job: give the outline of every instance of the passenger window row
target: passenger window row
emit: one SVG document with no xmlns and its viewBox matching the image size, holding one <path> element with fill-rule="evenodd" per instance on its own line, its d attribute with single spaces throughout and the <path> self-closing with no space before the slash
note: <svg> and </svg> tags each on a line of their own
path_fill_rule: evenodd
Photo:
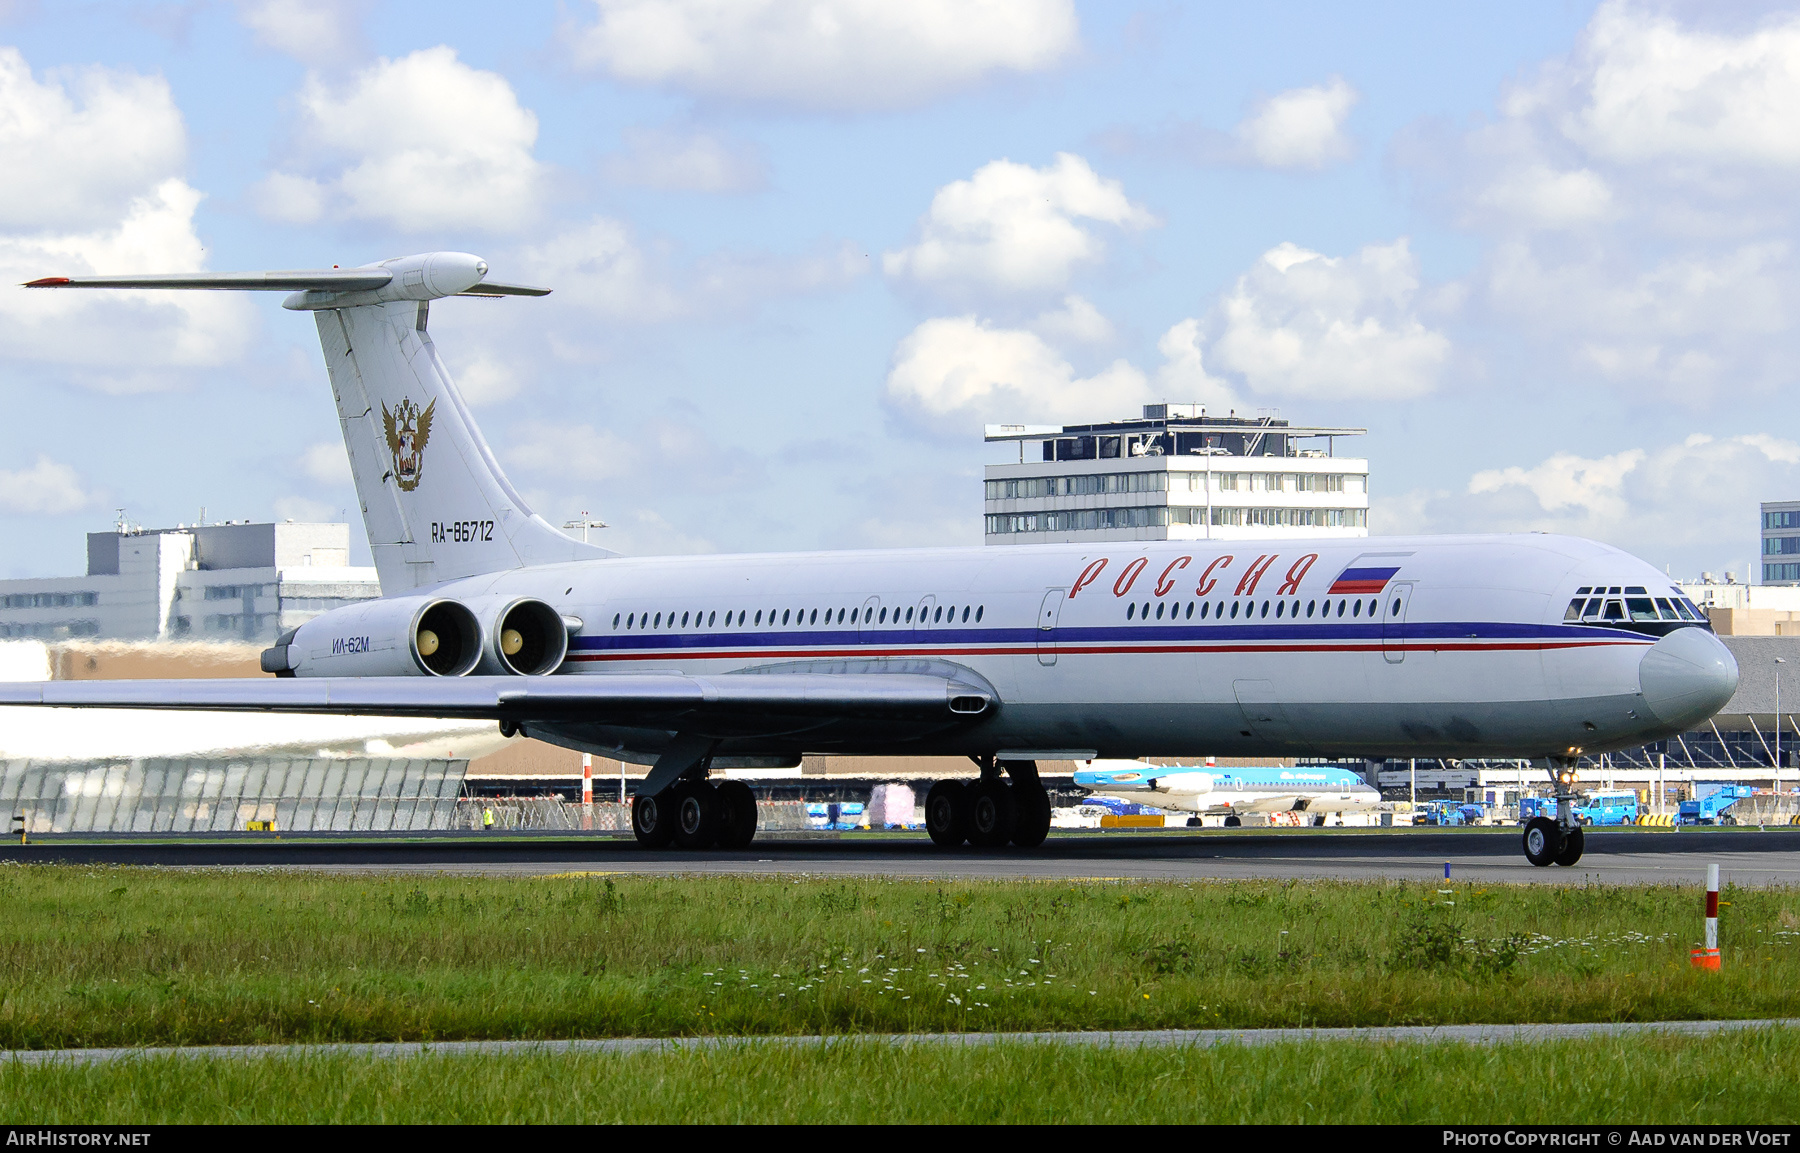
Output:
<svg viewBox="0 0 1800 1153">
<path fill-rule="evenodd" d="M 1297 599 L 1290 602 L 1281 600 L 1261 602 L 1259 613 L 1256 601 L 1230 601 L 1228 614 L 1225 602 L 1203 602 L 1174 603 L 1167 606 L 1167 620 L 1194 620 L 1197 609 L 1199 620 L 1237 620 L 1241 615 L 1245 620 L 1269 618 L 1272 605 L 1275 619 L 1301 619 L 1301 602 Z M 1377 617 L 1379 606 L 1376 598 L 1359 599 L 1338 599 L 1335 609 L 1336 617 Z M 1327 598 L 1320 609 L 1320 601 L 1310 600 L 1305 604 L 1304 614 L 1307 619 L 1326 618 L 1334 616 L 1332 602 Z M 1144 602 L 1141 606 L 1135 603 L 1127 605 L 1127 620 L 1152 621 L 1152 603 Z M 1165 604 L 1158 601 L 1154 607 L 1154 620 L 1165 620 Z M 1398 616 L 1403 603 L 1396 598 L 1389 615 Z"/>
<path fill-rule="evenodd" d="M 1681 621 L 1702 621 L 1707 619 L 1698 608 L 1680 596 L 1665 597 L 1651 596 L 1644 586 L 1584 586 L 1576 590 L 1576 595 L 1565 610 L 1564 622 L 1588 623 Z"/>
<path fill-rule="evenodd" d="M 848 624 L 881 625 L 890 623 L 890 610 L 884 606 L 878 609 L 840 608 L 834 609 L 766 610 L 767 627 L 809 627 L 822 623 L 827 626 Z M 715 609 L 676 613 L 672 611 L 615 614 L 612 624 L 614 630 L 661 630 L 666 628 L 676 629 L 697 628 L 719 627 L 719 615 Z M 931 625 L 965 623 L 982 621 L 985 605 L 962 606 L 958 621 L 958 606 L 909 607 L 903 611 L 897 607 L 891 610 L 893 625 L 914 624 Z M 722 627 L 764 627 L 765 610 L 725 612 Z"/>
</svg>

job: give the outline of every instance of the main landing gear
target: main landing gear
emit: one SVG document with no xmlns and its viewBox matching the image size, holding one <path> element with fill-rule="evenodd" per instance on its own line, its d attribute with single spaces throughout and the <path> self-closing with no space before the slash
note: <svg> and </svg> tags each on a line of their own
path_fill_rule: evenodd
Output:
<svg viewBox="0 0 1800 1153">
<path fill-rule="evenodd" d="M 1035 761 L 997 761 L 991 757 L 976 757 L 982 777 L 972 784 L 947 779 L 934 783 L 925 801 L 926 828 L 935 845 L 949 849 L 967 842 L 979 848 L 998 848 L 1010 843 L 1022 848 L 1037 848 L 1046 838 L 1050 827 L 1051 803 L 1040 780 Z"/>
<path fill-rule="evenodd" d="M 1573 815 L 1573 804 L 1576 762 L 1574 758 L 1550 758 L 1549 769 L 1555 789 L 1556 819 L 1544 816 L 1534 817 L 1525 825 L 1523 839 L 1525 856 L 1533 866 L 1546 867 L 1552 864 L 1571 866 L 1577 863 L 1583 854 L 1585 837 L 1582 827 Z"/>
<path fill-rule="evenodd" d="M 755 835 L 757 820 L 756 802 L 750 787 L 741 781 L 728 780 L 715 785 L 702 778 L 685 778 L 656 794 L 639 794 L 632 805 L 633 833 L 640 844 L 650 848 L 666 848 L 672 843 L 683 849 L 719 848 L 736 850 L 747 849 Z"/>
</svg>

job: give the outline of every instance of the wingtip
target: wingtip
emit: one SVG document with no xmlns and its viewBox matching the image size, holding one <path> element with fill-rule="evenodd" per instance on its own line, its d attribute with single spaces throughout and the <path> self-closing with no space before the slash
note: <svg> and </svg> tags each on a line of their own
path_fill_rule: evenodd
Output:
<svg viewBox="0 0 1800 1153">
<path fill-rule="evenodd" d="M 63 286 L 73 283 L 70 277 L 44 277 L 24 283 L 20 286 L 37 288 Z"/>
</svg>

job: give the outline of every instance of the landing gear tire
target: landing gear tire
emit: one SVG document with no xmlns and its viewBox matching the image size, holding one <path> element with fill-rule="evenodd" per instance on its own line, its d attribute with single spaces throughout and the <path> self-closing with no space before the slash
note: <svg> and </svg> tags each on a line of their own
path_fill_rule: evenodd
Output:
<svg viewBox="0 0 1800 1153">
<path fill-rule="evenodd" d="M 717 843 L 721 849 L 740 850 L 748 848 L 755 835 L 757 824 L 757 810 L 755 797 L 750 787 L 742 781 L 729 780 L 716 787 L 721 810 L 721 820 Z"/>
<path fill-rule="evenodd" d="M 1555 821 L 1548 817 L 1533 817 L 1526 825 L 1523 836 L 1524 854 L 1532 866 L 1545 867 L 1556 861 L 1563 848 L 1563 833 Z"/>
<path fill-rule="evenodd" d="M 660 795 L 640 794 L 634 798 L 632 809 L 632 827 L 635 838 L 643 847 L 657 849 L 666 848 L 674 838 L 676 796 L 673 790 L 665 789 Z"/>
<path fill-rule="evenodd" d="M 984 848 L 997 848 L 1003 846 L 1013 837 L 1018 821 L 1018 806 L 1012 787 L 1004 781 L 985 780 L 978 783 L 969 790 L 969 809 L 968 840 L 974 846 Z"/>
<path fill-rule="evenodd" d="M 1570 830 L 1565 834 L 1561 850 L 1555 856 L 1555 863 L 1562 866 L 1573 866 L 1580 860 L 1584 849 L 1584 830 L 1579 826 Z"/>
<path fill-rule="evenodd" d="M 1198 816 L 1189 816 L 1186 821 L 1186 827 L 1193 828 L 1197 828 L 1202 826 L 1202 822 Z"/>
<path fill-rule="evenodd" d="M 925 804 L 926 829 L 934 844 L 941 848 L 956 848 L 968 840 L 968 806 L 967 788 L 961 781 L 941 780 L 934 784 L 928 793 Z"/>
<path fill-rule="evenodd" d="M 1047 791 L 1041 786 L 1015 785 L 1010 788 L 1016 803 L 1016 819 L 1011 838 L 1012 843 L 1019 848 L 1030 849 L 1038 847 L 1046 840 L 1051 824 L 1051 803 Z"/>
<path fill-rule="evenodd" d="M 1238 828 L 1242 826 L 1241 818 L 1234 814 L 1231 814 L 1224 817 L 1223 822 L 1223 827 L 1230 828 Z"/>
<path fill-rule="evenodd" d="M 718 841 L 722 825 L 723 807 L 718 790 L 706 782 L 697 782 L 680 789 L 675 802 L 674 841 L 679 848 L 692 850 L 710 848 Z"/>
</svg>

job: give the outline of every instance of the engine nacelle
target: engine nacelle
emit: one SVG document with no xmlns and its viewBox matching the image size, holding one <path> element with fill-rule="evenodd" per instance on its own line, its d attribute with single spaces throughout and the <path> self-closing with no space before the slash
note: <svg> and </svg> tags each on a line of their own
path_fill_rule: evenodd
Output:
<svg viewBox="0 0 1800 1153">
<path fill-rule="evenodd" d="M 468 605 L 483 625 L 483 642 L 479 672 L 488 675 L 549 675 L 561 666 L 568 652 L 568 624 L 560 614 L 547 603 L 533 598 L 496 598 L 473 600 Z"/>
<path fill-rule="evenodd" d="M 264 670 L 294 676 L 394 676 L 411 675 L 462 676 L 472 671 L 482 659 L 482 629 L 474 613 L 463 604 L 441 598 L 416 596 L 378 599 L 328 612 L 300 626 L 262 656 Z"/>
</svg>

